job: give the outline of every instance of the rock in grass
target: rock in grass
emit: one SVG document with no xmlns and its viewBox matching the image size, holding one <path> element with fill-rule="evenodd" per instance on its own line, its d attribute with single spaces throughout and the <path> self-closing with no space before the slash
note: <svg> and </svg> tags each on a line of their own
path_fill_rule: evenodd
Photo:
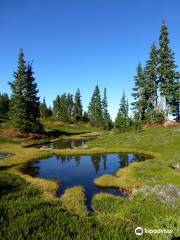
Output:
<svg viewBox="0 0 180 240">
<path fill-rule="evenodd" d="M 174 163 L 176 164 L 172 164 L 171 166 L 173 169 L 177 169 L 180 170 L 180 164 L 176 163 L 178 164 Z"/>
</svg>

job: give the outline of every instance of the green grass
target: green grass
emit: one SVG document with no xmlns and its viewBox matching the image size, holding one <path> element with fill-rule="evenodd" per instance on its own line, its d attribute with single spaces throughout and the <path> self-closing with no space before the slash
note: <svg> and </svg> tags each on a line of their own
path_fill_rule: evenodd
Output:
<svg viewBox="0 0 180 240">
<path fill-rule="evenodd" d="M 180 234 L 178 231 L 180 222 L 179 201 L 174 202 L 173 206 L 167 202 L 163 202 L 153 193 L 144 194 L 140 193 L 136 194 L 131 200 L 113 196 L 108 194 L 98 194 L 93 197 L 93 206 L 94 212 L 89 216 L 86 215 L 86 208 L 84 204 L 84 193 L 82 187 L 75 187 L 67 190 L 61 199 L 54 197 L 58 186 L 58 182 L 34 178 L 21 173 L 21 168 L 29 162 L 34 161 L 40 158 L 45 158 L 53 154 L 64 155 L 71 155 L 128 152 L 146 154 L 154 156 L 154 158 L 139 163 L 135 162 L 111 175 L 105 175 L 99 178 L 95 179 L 95 183 L 100 186 L 107 187 L 117 187 L 121 189 L 130 196 L 134 189 L 142 189 L 146 186 L 163 186 L 167 184 L 171 184 L 178 189 L 180 188 L 180 175 L 178 170 L 171 167 L 172 163 L 180 163 L 180 132 L 179 127 L 175 128 L 168 128 L 146 129 L 140 133 L 136 133 L 132 131 L 124 133 L 117 133 L 113 131 L 107 132 L 100 132 L 101 135 L 96 139 L 90 142 L 90 146 L 85 149 L 82 148 L 74 149 L 43 151 L 33 148 L 22 148 L 22 144 L 5 141 L 0 143 L 0 152 L 9 152 L 15 155 L 11 157 L 0 161 L 0 239 L 92 239 L 161 239 L 167 239 L 167 235 L 145 235 L 137 238 L 134 232 L 135 226 L 140 226 L 151 229 L 155 229 L 164 228 L 173 230 L 173 235 L 168 235 L 170 239 L 176 239 Z M 56 122 L 46 122 L 46 127 L 51 130 L 56 128 L 60 131 L 69 132 L 69 136 L 72 137 L 73 130 L 77 135 L 83 132 L 92 132 L 97 131 L 88 125 L 79 124 L 73 127 L 65 125 L 56 121 Z"/>
<path fill-rule="evenodd" d="M 89 240 L 96 239 L 130 239 L 123 236 L 127 235 L 132 239 L 137 239 L 133 232 L 132 226 L 126 224 L 123 220 L 119 226 L 115 224 L 106 225 L 106 227 L 102 224 L 94 217 L 81 217 L 63 209 L 60 203 L 56 201 L 46 201 L 42 199 L 39 190 L 26 182 L 22 179 L 14 176 L 5 172 L 1 172 L 0 181 L 2 183 L 6 190 L 0 188 L 0 194 L 1 198 L 0 205 L 0 239 L 12 240 L 13 239 L 22 240 L 26 239 L 30 240 L 45 239 L 45 240 L 54 239 L 70 240 L 73 239 L 85 239 Z"/>
<path fill-rule="evenodd" d="M 76 186 L 71 188 L 66 189 L 64 194 L 63 195 L 60 199 L 63 208 L 64 208 L 81 216 L 86 216 L 87 214 L 87 209 L 85 205 L 85 198 L 84 189 L 80 186 Z"/>
</svg>

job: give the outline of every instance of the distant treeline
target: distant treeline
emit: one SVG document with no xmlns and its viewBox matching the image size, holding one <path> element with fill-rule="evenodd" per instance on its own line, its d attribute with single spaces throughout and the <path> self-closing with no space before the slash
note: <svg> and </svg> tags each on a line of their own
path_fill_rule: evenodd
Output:
<svg viewBox="0 0 180 240">
<path fill-rule="evenodd" d="M 37 84 L 33 75 L 32 65 L 26 63 L 22 48 L 20 51 L 18 61 L 18 68 L 14 75 L 14 80 L 10 84 L 12 92 L 10 99 L 6 93 L 0 95 L 0 116 L 9 117 L 12 128 L 17 131 L 39 133 L 43 132 L 43 127 L 38 118 L 51 118 L 72 123 L 76 121 L 80 121 L 89 122 L 91 125 L 105 129 L 110 129 L 113 127 L 124 130 L 133 126 L 137 126 L 142 123 L 154 124 L 163 122 L 169 115 L 174 116 L 175 121 L 180 121 L 180 86 L 179 81 L 180 75 L 176 70 L 177 66 L 175 65 L 174 54 L 169 46 L 169 41 L 168 30 L 164 21 L 161 28 L 159 40 L 159 48 L 156 47 L 155 43 L 152 44 L 149 59 L 143 69 L 140 63 L 137 68 L 137 74 L 135 77 L 135 81 L 132 95 L 134 98 L 132 105 L 133 115 L 130 119 L 129 112 L 129 104 L 124 92 L 123 93 L 116 119 L 112 122 L 108 109 L 107 91 L 105 87 L 102 98 L 98 85 L 94 89 L 87 111 L 83 111 L 82 99 L 79 87 L 74 96 L 70 93 L 65 93 L 57 96 L 53 103 L 53 107 L 48 107 L 44 98 L 42 102 L 39 101 Z"/>
</svg>

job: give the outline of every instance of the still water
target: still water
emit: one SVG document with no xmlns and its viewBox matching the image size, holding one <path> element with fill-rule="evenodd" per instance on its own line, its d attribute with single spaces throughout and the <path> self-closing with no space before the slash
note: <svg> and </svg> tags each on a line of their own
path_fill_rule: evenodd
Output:
<svg viewBox="0 0 180 240">
<path fill-rule="evenodd" d="M 140 155 L 128 154 L 122 153 L 120 154 L 106 154 L 86 156 L 87 155 L 75 156 L 65 156 L 67 157 L 59 156 L 53 156 L 47 159 L 43 159 L 33 163 L 27 166 L 24 170 L 25 173 L 35 177 L 38 177 L 48 179 L 57 179 L 61 181 L 60 187 L 57 192 L 57 196 L 60 196 L 64 193 L 65 189 L 78 185 L 82 185 L 85 190 L 86 201 L 88 209 L 91 210 L 91 201 L 94 194 L 102 192 L 110 193 L 116 195 L 123 196 L 122 192 L 119 191 L 119 189 L 113 188 L 110 189 L 97 187 L 93 182 L 95 178 L 102 176 L 104 174 L 114 174 L 117 170 L 127 166 L 131 163 L 135 161 L 144 161 L 147 157 Z"/>
<path fill-rule="evenodd" d="M 0 160 L 3 159 L 7 158 L 11 156 L 12 156 L 12 154 L 6 153 L 0 153 Z"/>
<path fill-rule="evenodd" d="M 44 143 L 35 145 L 34 147 L 38 148 L 45 147 L 55 149 L 60 149 L 71 148 L 71 149 L 76 147 L 85 146 L 87 145 L 90 140 L 91 139 L 71 140 L 67 139 L 69 140 L 61 140 L 56 142 L 50 143 Z"/>
</svg>

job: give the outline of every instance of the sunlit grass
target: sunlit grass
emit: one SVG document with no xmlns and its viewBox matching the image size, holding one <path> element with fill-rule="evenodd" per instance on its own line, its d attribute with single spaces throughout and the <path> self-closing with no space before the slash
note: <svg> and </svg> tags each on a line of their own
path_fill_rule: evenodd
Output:
<svg viewBox="0 0 180 240">
<path fill-rule="evenodd" d="M 1 141 L 0 148 L 0 153 L 8 152 L 14 155 L 0 161 L 0 165 L 1 175 L 4 170 L 8 174 L 13 174 L 15 183 L 19 176 L 24 182 L 20 182 L 19 185 L 23 190 L 17 188 L 17 201 L 22 202 L 21 192 L 28 186 L 28 196 L 38 197 L 38 200 L 30 200 L 29 205 L 33 206 L 33 201 L 37 202 L 35 207 L 39 208 L 40 202 L 45 201 L 58 205 L 58 214 L 62 214 L 62 207 L 70 212 L 95 220 L 93 229 L 93 233 L 99 237 L 99 226 L 105 227 L 108 232 L 104 233 L 106 237 L 113 236 L 119 236 L 120 240 L 126 235 L 130 239 L 136 239 L 133 232 L 134 227 L 138 225 L 151 228 L 172 228 L 174 232 L 174 237 L 178 235 L 177 231 L 179 222 L 178 201 L 175 207 L 159 201 L 156 196 L 151 194 L 147 197 L 140 193 L 131 200 L 113 196 L 109 194 L 98 194 L 93 197 L 93 204 L 94 212 L 91 217 L 86 217 L 86 208 L 84 204 L 84 192 L 81 186 L 68 189 L 60 200 L 54 196 L 59 185 L 57 181 L 34 178 L 22 173 L 21 170 L 28 162 L 36 161 L 38 159 L 45 159 L 55 154 L 60 155 L 83 155 L 116 153 L 120 152 L 149 155 L 155 157 L 142 162 L 135 162 L 111 175 L 105 175 L 95 179 L 95 183 L 99 186 L 108 187 L 117 187 L 130 196 L 134 188 L 141 188 L 145 186 L 151 186 L 171 184 L 180 189 L 180 179 L 179 170 L 171 168 L 173 163 L 180 164 L 180 133 L 178 128 L 169 128 L 147 129 L 139 133 L 132 131 L 119 134 L 113 131 L 107 132 L 97 132 L 99 137 L 89 142 L 89 146 L 85 148 L 81 147 L 74 149 L 55 149 L 44 151 L 34 148 L 23 148 L 21 143 L 8 142 L 8 140 Z M 73 126 L 67 126 L 58 122 L 54 122 L 50 128 L 57 128 L 62 130 L 76 133 L 85 131 L 96 132 L 96 130 L 85 125 Z M 57 207 L 47 205 L 43 207 L 48 213 L 49 220 Z M 72 215 L 65 214 L 65 220 L 69 222 L 73 222 L 74 226 L 69 227 L 74 230 L 75 225 Z M 14 207 L 11 209 L 12 213 L 19 203 L 15 202 L 9 202 L 9 208 Z M 80 220 L 77 220 L 78 224 L 79 234 L 83 236 Z M 6 179 L 9 183 L 8 187 L 14 184 L 10 180 L 9 175 L 6 175 Z M 24 212 L 29 203 L 24 203 L 23 210 Z M 74 138 L 78 139 L 83 136 L 77 134 Z M 37 221 L 33 220 L 31 224 L 38 225 Z M 46 127 L 50 126 L 52 121 L 46 123 Z M 147 234 L 146 237 L 140 239 L 151 239 Z M 118 235 L 120 230 L 123 235 Z M 88 223 L 83 231 L 86 231 Z M 3 204 L 7 205 L 4 199 Z M 24 224 L 21 230 L 25 229 Z M 96 225 L 95 221 L 98 221 L 98 225 Z M 161 239 L 158 235 L 156 239 Z M 85 136 L 90 134 L 84 133 Z M 67 136 L 72 138 L 75 136 Z"/>
<path fill-rule="evenodd" d="M 62 207 L 81 216 L 83 216 L 87 215 L 87 210 L 85 204 L 85 200 L 84 189 L 80 186 L 74 186 L 76 187 L 69 188 L 65 190 L 65 192 L 60 199 L 61 203 L 62 203 Z"/>
</svg>

